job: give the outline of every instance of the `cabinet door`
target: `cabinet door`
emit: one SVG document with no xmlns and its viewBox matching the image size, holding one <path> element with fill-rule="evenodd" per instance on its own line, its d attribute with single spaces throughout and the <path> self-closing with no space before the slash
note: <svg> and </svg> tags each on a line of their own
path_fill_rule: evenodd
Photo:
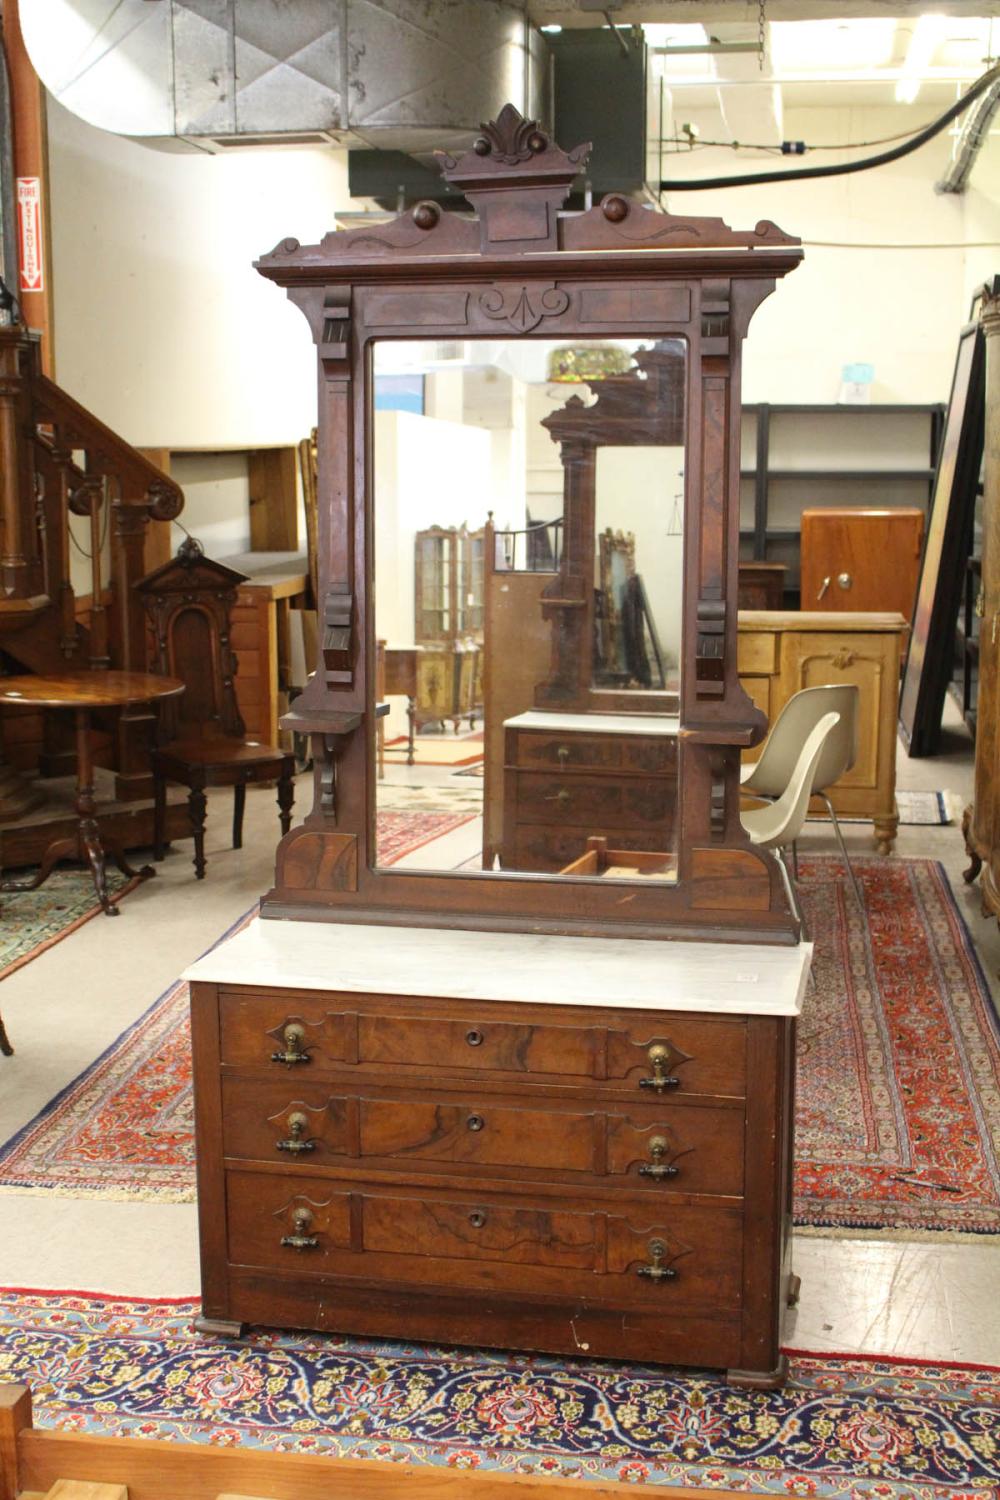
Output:
<svg viewBox="0 0 1000 1500">
<path fill-rule="evenodd" d="M 885 785 L 891 769 L 887 758 L 895 756 L 895 721 L 898 692 L 898 636 L 891 634 L 802 632 L 789 632 L 783 637 L 779 688 L 781 704 L 803 688 L 827 685 L 854 684 L 859 688 L 858 723 L 858 755 L 853 767 L 836 783 L 840 792 L 854 789 L 870 791 Z M 774 713 L 780 705 L 772 703 Z"/>
<path fill-rule="evenodd" d="M 804 510 L 801 519 L 801 608 L 805 611 L 899 612 L 909 621 L 912 617 L 919 571 L 925 518 L 919 509 L 890 510 Z"/>
</svg>

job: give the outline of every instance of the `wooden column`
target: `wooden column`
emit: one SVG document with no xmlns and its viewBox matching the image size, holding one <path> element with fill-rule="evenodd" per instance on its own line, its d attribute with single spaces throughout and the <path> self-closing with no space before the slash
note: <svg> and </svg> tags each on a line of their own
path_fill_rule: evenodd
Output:
<svg viewBox="0 0 1000 1500">
<path fill-rule="evenodd" d="M 45 92 L 25 48 L 19 21 L 19 0 L 3 0 L 3 37 L 8 66 L 13 124 L 14 167 L 18 197 L 24 184 L 37 183 L 40 200 L 40 285 L 30 290 L 21 277 L 19 286 L 12 288 L 20 303 L 25 323 L 41 334 L 41 366 L 45 374 L 54 379 L 54 330 L 52 278 L 51 229 L 49 206 L 48 148 Z"/>
</svg>

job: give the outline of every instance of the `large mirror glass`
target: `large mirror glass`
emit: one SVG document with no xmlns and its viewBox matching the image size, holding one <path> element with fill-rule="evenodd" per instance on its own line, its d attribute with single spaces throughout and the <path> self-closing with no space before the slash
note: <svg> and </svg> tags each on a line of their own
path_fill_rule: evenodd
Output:
<svg viewBox="0 0 1000 1500">
<path fill-rule="evenodd" d="M 538 875 L 571 880 L 675 881 L 677 844 L 679 691 L 683 600 L 685 344 L 680 340 L 520 341 L 377 341 L 372 350 L 376 764 L 376 865 L 398 869 Z"/>
</svg>

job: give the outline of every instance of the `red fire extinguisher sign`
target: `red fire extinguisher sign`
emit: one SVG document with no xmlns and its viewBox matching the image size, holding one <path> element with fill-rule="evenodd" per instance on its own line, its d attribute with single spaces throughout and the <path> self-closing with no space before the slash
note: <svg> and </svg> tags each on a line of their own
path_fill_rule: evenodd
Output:
<svg viewBox="0 0 1000 1500">
<path fill-rule="evenodd" d="M 17 178 L 18 223 L 20 246 L 20 292 L 40 292 L 44 290 L 44 276 L 41 210 L 41 184 L 37 177 Z"/>
</svg>

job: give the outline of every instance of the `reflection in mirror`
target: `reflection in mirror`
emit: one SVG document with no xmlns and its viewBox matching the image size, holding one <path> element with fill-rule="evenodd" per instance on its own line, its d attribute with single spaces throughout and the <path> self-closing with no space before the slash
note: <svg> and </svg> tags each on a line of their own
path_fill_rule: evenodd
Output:
<svg viewBox="0 0 1000 1500">
<path fill-rule="evenodd" d="M 520 873 L 579 880 L 672 881 L 676 879 L 677 750 L 682 621 L 685 346 L 681 340 L 580 341 L 571 348 L 548 341 L 377 341 L 373 350 L 375 683 L 377 866 L 413 870 Z"/>
</svg>

